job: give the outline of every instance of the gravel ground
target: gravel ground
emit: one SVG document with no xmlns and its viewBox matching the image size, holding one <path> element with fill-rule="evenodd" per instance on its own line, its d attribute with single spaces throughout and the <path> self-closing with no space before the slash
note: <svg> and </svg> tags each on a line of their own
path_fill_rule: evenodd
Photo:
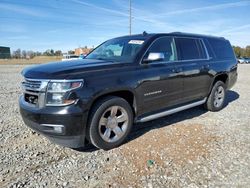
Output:
<svg viewBox="0 0 250 188">
<path fill-rule="evenodd" d="M 56 145 L 50 142 L 42 136 L 34 132 L 25 126 L 20 117 L 18 106 L 18 98 L 21 93 L 19 87 L 21 79 L 20 72 L 25 66 L 21 65 L 0 65 L 0 183 L 0 187 L 191 187 L 249 187 L 250 183 L 250 113 L 250 65 L 239 65 L 239 80 L 232 90 L 228 91 L 226 107 L 219 112 L 214 113 L 206 111 L 199 107 L 175 114 L 152 122 L 136 125 L 127 143 L 118 148 L 108 151 L 98 150 L 93 148 L 89 148 L 82 151 L 78 151 Z"/>
</svg>

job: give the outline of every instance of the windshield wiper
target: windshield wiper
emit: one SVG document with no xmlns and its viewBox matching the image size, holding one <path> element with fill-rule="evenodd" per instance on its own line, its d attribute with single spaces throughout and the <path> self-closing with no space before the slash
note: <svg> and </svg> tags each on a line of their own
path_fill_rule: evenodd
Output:
<svg viewBox="0 0 250 188">
<path fill-rule="evenodd" d="M 108 61 L 115 62 L 115 60 L 102 58 L 96 58 L 97 60 L 101 60 Z"/>
<path fill-rule="evenodd" d="M 118 62 L 120 61 L 110 59 L 100 58 L 90 58 L 88 59 L 93 59 L 105 61 Z"/>
<path fill-rule="evenodd" d="M 106 60 L 108 59 L 100 58 L 95 58 L 98 60 Z"/>
</svg>

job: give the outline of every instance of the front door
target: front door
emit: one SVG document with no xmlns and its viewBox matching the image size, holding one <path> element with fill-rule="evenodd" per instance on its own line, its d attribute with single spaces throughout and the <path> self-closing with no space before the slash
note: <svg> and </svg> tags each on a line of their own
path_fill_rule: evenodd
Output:
<svg viewBox="0 0 250 188">
<path fill-rule="evenodd" d="M 159 59 L 145 62 L 141 64 L 140 71 L 140 76 L 142 81 L 137 89 L 138 94 L 140 97 L 141 105 L 138 110 L 140 116 L 142 114 L 156 112 L 168 107 L 175 105 L 181 102 L 182 97 L 183 83 L 182 72 L 177 70 L 181 68 L 181 62 L 178 66 L 178 62 L 176 62 L 176 53 L 174 41 L 172 37 L 165 36 L 167 37 L 161 37 L 155 40 L 144 56 L 144 60 L 148 57 L 161 54 Z"/>
</svg>

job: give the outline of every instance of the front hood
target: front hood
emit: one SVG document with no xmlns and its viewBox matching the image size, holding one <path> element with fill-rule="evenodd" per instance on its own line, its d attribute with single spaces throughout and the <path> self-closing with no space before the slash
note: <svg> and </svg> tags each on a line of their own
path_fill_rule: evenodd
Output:
<svg viewBox="0 0 250 188">
<path fill-rule="evenodd" d="M 76 79 L 81 77 L 83 73 L 88 73 L 100 71 L 108 70 L 120 67 L 123 64 L 119 63 L 115 63 L 111 61 L 100 60 L 88 59 L 82 59 L 80 60 L 63 61 L 57 62 L 38 65 L 37 65 L 26 68 L 22 71 L 22 75 L 26 78 L 35 79 L 72 79 L 70 78 Z"/>
</svg>

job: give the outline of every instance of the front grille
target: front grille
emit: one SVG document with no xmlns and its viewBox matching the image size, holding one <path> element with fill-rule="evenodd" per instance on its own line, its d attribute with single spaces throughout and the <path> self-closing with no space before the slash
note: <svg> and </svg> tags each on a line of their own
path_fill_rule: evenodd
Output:
<svg viewBox="0 0 250 188">
<path fill-rule="evenodd" d="M 22 83 L 23 94 L 24 100 L 26 103 L 34 107 L 41 108 L 44 106 L 45 102 L 45 93 L 47 86 L 47 85 L 49 81 L 47 80 L 29 79 L 25 78 L 25 81 L 23 82 Z"/>
<path fill-rule="evenodd" d="M 24 83 L 23 81 L 22 84 L 22 85 L 25 89 L 29 90 L 33 91 L 31 90 L 38 91 L 39 91 L 41 86 L 42 81 L 36 80 L 31 80 L 25 79 Z"/>
</svg>

